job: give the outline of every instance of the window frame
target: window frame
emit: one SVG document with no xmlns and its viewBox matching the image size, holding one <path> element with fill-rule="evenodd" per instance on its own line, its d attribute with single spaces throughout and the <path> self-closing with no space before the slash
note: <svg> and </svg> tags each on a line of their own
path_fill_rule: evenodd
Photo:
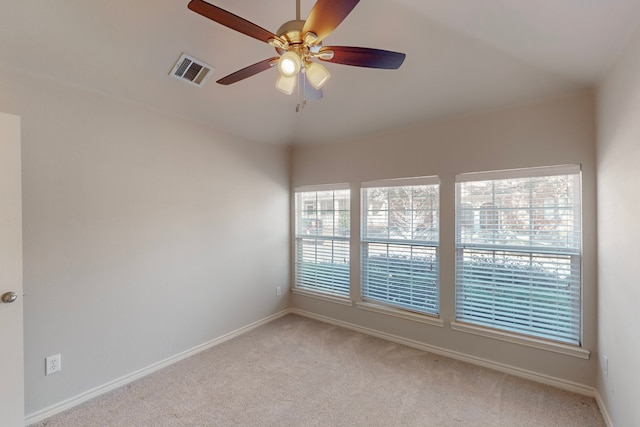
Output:
<svg viewBox="0 0 640 427">
<path fill-rule="evenodd" d="M 303 186 L 295 188 L 293 193 L 294 201 L 293 217 L 294 253 L 294 264 L 293 291 L 307 296 L 316 297 L 339 303 L 350 303 L 351 292 L 350 288 L 351 244 L 350 221 L 351 209 L 351 187 L 347 184 L 330 184 L 326 185 Z M 316 272 L 316 279 L 324 279 L 324 284 L 302 283 L 304 273 L 301 269 L 305 251 L 305 241 L 308 246 L 313 244 L 317 260 L 319 244 L 324 248 L 327 244 L 331 245 L 331 266 L 328 274 L 322 275 Z M 346 231 L 341 235 L 336 234 L 336 217 L 331 218 L 333 234 L 324 234 L 324 218 L 317 218 L 319 212 L 330 212 L 334 215 L 343 212 L 347 212 Z M 316 220 L 315 233 L 307 234 L 300 233 L 300 219 L 311 219 Z M 347 191 L 345 206 L 341 209 L 335 210 L 336 192 Z M 341 254 L 346 261 L 344 265 L 334 262 L 336 244 L 343 246 Z M 332 192 L 333 207 L 330 207 L 326 200 L 318 199 L 318 193 Z M 315 207 L 310 209 L 312 203 L 302 199 L 300 194 L 315 193 L 316 198 Z M 342 272 L 338 273 L 335 269 L 337 265 L 341 265 Z"/>
<path fill-rule="evenodd" d="M 358 306 L 364 309 L 419 321 L 428 315 L 438 327 L 444 324 L 439 320 L 440 310 L 440 224 L 440 179 L 436 176 L 429 176 L 371 181 L 361 183 L 360 188 L 361 205 L 359 214 L 361 219 L 360 234 L 360 295 L 361 301 Z M 433 259 L 431 266 L 435 266 L 435 273 L 431 275 L 435 281 L 435 287 L 432 298 L 425 300 L 425 305 L 429 304 L 433 309 L 420 308 L 409 303 L 403 303 L 409 298 L 402 295 L 412 291 L 428 293 L 426 284 L 424 291 L 420 290 L 420 286 L 410 286 L 408 291 L 405 287 L 395 295 L 396 301 L 376 296 L 369 292 L 369 259 L 368 254 L 372 245 L 381 247 L 386 246 L 388 252 L 391 246 L 398 252 L 403 248 L 409 248 L 410 259 L 409 264 L 413 269 L 414 257 L 414 249 L 424 248 L 426 252 L 431 250 Z M 387 226 L 387 238 L 376 236 L 368 232 L 368 223 L 370 211 L 367 194 L 370 189 L 379 189 L 387 191 L 392 188 L 405 187 L 413 188 L 420 186 L 435 186 L 437 193 L 435 199 L 435 209 L 422 209 L 425 213 L 430 211 L 432 224 L 436 223 L 431 239 L 416 239 L 413 220 L 413 215 L 421 210 L 411 207 L 410 212 L 412 219 L 411 239 L 394 238 L 390 236 L 390 226 Z M 373 286 L 377 292 L 384 292 L 385 285 L 379 283 Z M 389 214 L 393 211 L 387 199 L 387 222 Z M 411 281 L 414 276 L 413 272 L 406 275 Z M 389 282 L 387 288 L 400 286 Z M 388 259 L 387 268 L 393 268 L 392 263 Z M 386 267 L 381 265 L 373 267 Z"/>
<path fill-rule="evenodd" d="M 580 165 L 554 166 L 462 174 L 456 175 L 456 194 L 455 257 L 456 271 L 455 276 L 456 290 L 455 307 L 456 321 L 451 324 L 453 329 L 508 341 L 522 343 L 580 357 L 587 358 L 589 353 L 582 349 L 583 321 L 583 281 L 582 264 L 583 257 L 582 204 L 582 178 Z M 464 287 L 462 277 L 465 267 L 461 265 L 465 250 L 490 252 L 494 254 L 503 253 L 505 257 L 510 256 L 515 257 L 514 253 L 523 255 L 547 257 L 568 257 L 569 277 L 574 279 L 577 273 L 577 281 L 569 280 L 567 285 L 571 299 L 569 319 L 570 323 L 571 337 L 563 337 L 561 333 L 542 333 L 531 326 L 530 331 L 505 325 L 499 325 L 497 321 L 482 321 L 469 314 L 464 314 Z M 512 179 L 530 179 L 571 175 L 575 181 L 574 196 L 571 200 L 571 226 L 566 233 L 572 235 L 566 249 L 560 245 L 544 249 L 533 244 L 521 246 L 495 243 L 473 243 L 463 242 L 461 237 L 462 227 L 468 227 L 468 213 L 463 222 L 461 205 L 468 203 L 468 199 L 462 199 L 461 189 L 464 184 L 470 182 L 496 181 Z M 538 210 L 544 211 L 542 220 L 546 220 L 548 207 L 545 199 L 542 207 L 535 206 L 531 203 L 525 208 L 531 212 Z M 501 208 L 494 205 L 497 213 Z M 571 328 L 577 321 L 577 328 Z M 535 224 L 535 219 L 531 219 L 531 224 Z M 571 284 L 578 286 L 577 291 Z M 514 276 L 521 274 L 515 271 Z"/>
</svg>

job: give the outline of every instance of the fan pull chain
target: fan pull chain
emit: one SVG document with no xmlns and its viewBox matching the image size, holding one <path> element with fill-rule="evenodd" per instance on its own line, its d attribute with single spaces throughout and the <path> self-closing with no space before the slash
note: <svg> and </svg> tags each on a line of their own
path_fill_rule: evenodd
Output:
<svg viewBox="0 0 640 427">
<path fill-rule="evenodd" d="M 298 83 L 297 87 L 298 91 L 298 102 L 296 106 L 296 113 L 300 112 L 306 107 L 307 101 L 305 94 L 306 94 L 306 78 L 302 80 L 304 80 L 303 86 L 301 89 L 300 79 L 301 81 L 300 72 L 297 77 L 298 79 Z"/>
</svg>

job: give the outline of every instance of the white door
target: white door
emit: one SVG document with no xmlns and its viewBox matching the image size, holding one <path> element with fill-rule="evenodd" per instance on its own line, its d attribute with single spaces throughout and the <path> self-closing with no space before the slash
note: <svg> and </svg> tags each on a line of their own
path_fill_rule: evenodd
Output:
<svg viewBox="0 0 640 427">
<path fill-rule="evenodd" d="M 24 373 L 23 350 L 22 244 L 21 183 L 20 117 L 16 116 L 0 113 L 0 425 L 9 427 L 24 426 Z"/>
</svg>

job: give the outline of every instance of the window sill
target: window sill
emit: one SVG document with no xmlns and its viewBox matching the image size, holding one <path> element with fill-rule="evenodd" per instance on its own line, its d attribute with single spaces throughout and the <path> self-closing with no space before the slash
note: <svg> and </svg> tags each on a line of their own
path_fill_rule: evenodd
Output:
<svg viewBox="0 0 640 427">
<path fill-rule="evenodd" d="M 359 309 L 370 311 L 417 322 L 428 324 L 434 326 L 443 327 L 445 322 L 438 318 L 429 315 L 410 312 L 381 305 L 367 302 L 357 302 L 356 305 Z"/>
<path fill-rule="evenodd" d="M 294 287 L 291 291 L 292 293 L 312 298 L 330 302 L 348 306 L 353 306 L 353 302 L 349 298 L 340 296 L 322 293 Z"/>
<path fill-rule="evenodd" d="M 562 354 L 587 360 L 590 359 L 590 351 L 579 347 L 545 340 L 496 330 L 487 328 L 482 326 L 465 323 L 451 322 L 451 327 L 453 330 L 472 334 L 526 346 Z"/>
</svg>

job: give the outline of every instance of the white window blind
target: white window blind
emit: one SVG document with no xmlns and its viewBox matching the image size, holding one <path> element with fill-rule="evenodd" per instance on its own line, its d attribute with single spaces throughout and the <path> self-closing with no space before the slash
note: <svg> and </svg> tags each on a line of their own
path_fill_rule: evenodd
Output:
<svg viewBox="0 0 640 427">
<path fill-rule="evenodd" d="M 439 232 L 439 183 L 436 177 L 381 181 L 362 184 L 362 265 L 361 290 L 363 299 L 403 309 L 435 315 L 439 313 L 439 262 L 438 258 Z"/>
<path fill-rule="evenodd" d="M 296 189 L 295 198 L 295 287 L 325 293 L 345 296 L 349 296 L 350 286 L 350 251 L 349 247 L 350 231 L 350 190 L 344 186 L 325 186 L 321 187 Z"/>
<path fill-rule="evenodd" d="M 580 345 L 581 327 L 581 189 L 579 165 L 462 175 L 457 177 L 456 192 L 457 215 L 456 220 L 456 313 L 459 320 L 514 332 Z"/>
</svg>

